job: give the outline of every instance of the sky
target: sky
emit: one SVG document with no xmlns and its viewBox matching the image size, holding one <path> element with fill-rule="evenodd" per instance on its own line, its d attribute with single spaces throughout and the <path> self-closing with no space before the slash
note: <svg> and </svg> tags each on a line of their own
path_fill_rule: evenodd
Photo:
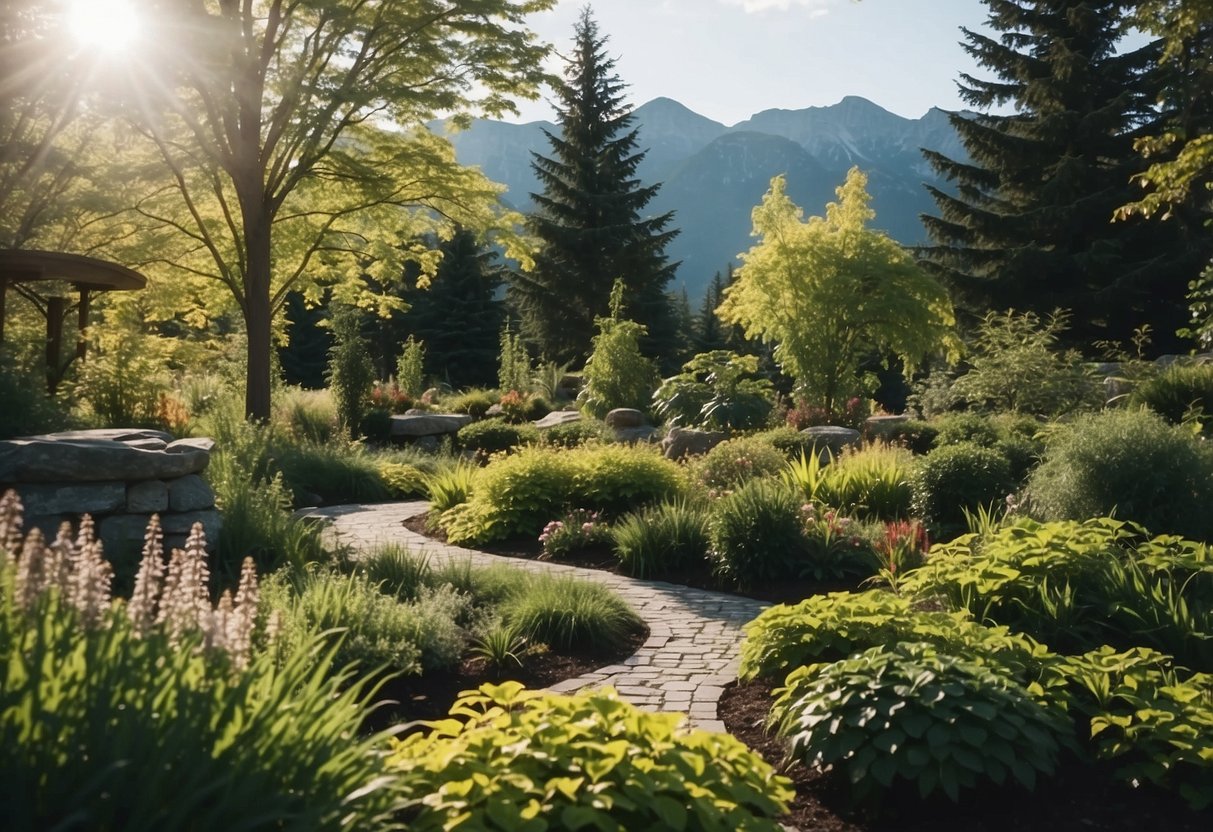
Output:
<svg viewBox="0 0 1213 832">
<path fill-rule="evenodd" d="M 609 36 L 608 52 L 618 59 L 617 72 L 629 86 L 629 103 L 637 106 L 659 96 L 671 97 L 706 117 L 731 125 L 769 108 L 797 109 L 835 104 L 846 95 L 860 95 L 899 115 L 917 119 L 932 107 L 962 109 L 955 85 L 961 70 L 987 77 L 960 48 L 961 26 L 981 30 L 988 12 L 981 0 L 645 0 L 593 0 L 592 7 L 601 32 Z M 529 27 L 565 53 L 570 47 L 573 25 L 586 0 L 561 0 L 555 9 L 529 18 Z M 520 101 L 521 121 L 553 117 L 550 104 Z M 560 61 L 554 58 L 551 69 L 558 70 Z"/>
</svg>

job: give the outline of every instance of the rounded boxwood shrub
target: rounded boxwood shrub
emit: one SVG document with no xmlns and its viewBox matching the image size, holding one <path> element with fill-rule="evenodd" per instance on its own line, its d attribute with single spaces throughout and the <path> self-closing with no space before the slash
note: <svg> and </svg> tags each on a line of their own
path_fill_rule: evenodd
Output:
<svg viewBox="0 0 1213 832">
<path fill-rule="evenodd" d="M 713 504 L 710 528 L 710 557 L 717 575 L 743 588 L 759 583 L 797 578 L 807 559 L 807 546 L 803 529 L 802 501 L 791 489 L 778 482 L 765 479 L 752 479 Z"/>
<path fill-rule="evenodd" d="M 543 429 L 539 432 L 541 441 L 545 445 L 562 448 L 574 448 L 593 442 L 606 442 L 612 439 L 613 435 L 609 428 L 603 422 L 584 416 L 581 420 Z"/>
<path fill-rule="evenodd" d="M 816 443 L 812 437 L 790 426 L 785 425 L 754 434 L 752 438 L 766 442 L 782 453 L 787 461 L 796 460 L 803 456 L 814 454 Z"/>
<path fill-rule="evenodd" d="M 901 423 L 888 426 L 880 437 L 890 443 L 904 446 L 916 455 L 926 454 L 935 446 L 939 431 L 935 423 L 917 419 L 911 419 Z"/>
<path fill-rule="evenodd" d="M 975 658 L 949 655 L 928 644 L 908 642 L 889 647 L 877 646 L 842 661 L 799 668 L 790 674 L 771 711 L 771 721 L 790 742 L 790 756 L 814 767 L 836 769 L 848 779 L 853 794 L 860 799 L 905 785 L 913 786 L 923 798 L 940 790 L 955 802 L 963 791 L 987 782 L 1002 784 L 1012 779 L 1032 790 L 1039 775 L 1052 775 L 1062 748 L 1074 747 L 1073 726 L 1060 704 L 1038 702 L 1018 683 Z"/>
<path fill-rule="evenodd" d="M 1044 520 L 1083 519 L 1114 514 L 1118 519 L 1135 521 L 1155 533 L 1174 533 L 1203 540 L 1213 537 L 1213 513 L 1208 509 L 1213 499 L 1213 455 L 1200 440 L 1181 427 L 1168 425 L 1160 416 L 1145 410 L 1106 411 L 1078 419 L 1068 431 L 1051 442 L 1044 460 L 1029 480 L 1028 491 L 1032 513 Z"/>
<path fill-rule="evenodd" d="M 1176 364 L 1154 377 L 1142 382 L 1134 389 L 1129 398 L 1129 407 L 1134 408 L 1145 406 L 1173 424 L 1180 424 L 1189 413 L 1199 414 L 1203 421 L 1213 418 L 1213 364 Z"/>
<path fill-rule="evenodd" d="M 697 462 L 695 472 L 700 481 L 709 488 L 723 489 L 732 488 L 752 478 L 776 475 L 786 467 L 787 457 L 770 443 L 759 437 L 741 437 L 728 440 L 715 446 Z"/>
<path fill-rule="evenodd" d="M 936 436 L 934 446 L 939 447 L 967 442 L 986 447 L 992 447 L 1001 438 L 1001 432 L 996 424 L 987 416 L 975 413 L 955 413 L 941 417 L 935 421 Z"/>
<path fill-rule="evenodd" d="M 964 511 L 994 504 L 1002 504 L 1015 485 L 1008 460 L 995 449 L 982 447 L 968 441 L 937 448 L 920 459 L 912 483 L 914 513 L 928 522 L 939 533 L 947 533 L 964 527 Z"/>
<path fill-rule="evenodd" d="M 683 714 L 642 712 L 608 689 L 571 696 L 523 690 L 515 681 L 463 693 L 451 709 L 453 718 L 434 723 L 432 729 L 395 742 L 387 764 L 399 781 L 406 804 L 402 817 L 413 832 L 438 832 L 456 827 L 471 829 L 589 829 L 612 831 L 669 829 L 779 832 L 775 817 L 786 812 L 792 794 L 787 779 L 777 775 L 769 764 L 730 735 L 682 730 Z"/>
<path fill-rule="evenodd" d="M 482 419 L 488 410 L 497 402 L 497 398 L 487 391 L 483 390 L 470 390 L 461 394 L 450 397 L 443 397 L 442 402 L 443 409 L 453 413 L 460 413 L 470 415 L 475 419 Z"/>
<path fill-rule="evenodd" d="M 513 450 L 523 445 L 533 444 L 539 441 L 539 431 L 530 425 L 511 424 L 499 419 L 490 419 L 463 426 L 456 435 L 456 445 L 463 450 L 473 451 L 486 456 L 495 453 Z"/>
</svg>

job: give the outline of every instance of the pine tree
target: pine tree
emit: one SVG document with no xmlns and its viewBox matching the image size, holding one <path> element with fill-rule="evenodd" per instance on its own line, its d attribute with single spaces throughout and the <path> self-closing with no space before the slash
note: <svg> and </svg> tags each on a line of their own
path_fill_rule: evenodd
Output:
<svg viewBox="0 0 1213 832">
<path fill-rule="evenodd" d="M 565 81 L 557 89 L 559 134 L 546 132 L 553 155 L 533 154 L 533 166 L 545 192 L 532 195 L 538 210 L 528 218 L 529 229 L 542 241 L 533 270 L 513 277 L 510 295 L 522 317 L 524 332 L 546 359 L 578 362 L 589 356 L 595 319 L 608 316 L 608 301 L 614 280 L 624 281 L 626 316 L 647 327 L 648 335 L 642 348 L 651 357 L 675 352 L 677 335 L 665 286 L 673 276 L 677 263 L 669 263 L 663 249 L 678 232 L 670 227 L 672 213 L 645 217 L 642 212 L 658 191 L 659 185 L 641 186 L 635 172 L 645 153 L 637 150 L 637 134 L 630 108 L 623 100 L 624 85 L 614 72 L 615 60 L 605 54 L 606 41 L 587 7 L 575 27 L 575 50 L 565 69 Z"/>
<path fill-rule="evenodd" d="M 922 217 L 933 243 L 917 251 L 922 261 L 949 283 L 960 306 L 972 315 L 1013 308 L 1045 315 L 1060 307 L 1074 312 L 1073 342 L 1089 345 L 1096 339 L 1128 341 L 1134 328 L 1147 322 L 1164 340 L 1183 323 L 1185 288 L 1208 255 L 1208 240 L 1198 241 L 1193 223 L 1177 222 L 1168 227 L 1136 219 L 1112 224 L 1113 212 L 1135 195 L 1131 178 L 1145 167 L 1132 142 L 1161 117 L 1155 106 L 1160 82 L 1153 68 L 1158 45 L 1117 53 L 1125 25 L 1125 0 L 987 0 L 990 26 L 1002 35 L 995 39 L 965 29 L 964 49 L 995 76 L 993 81 L 962 74 L 961 96 L 982 113 L 956 113 L 951 118 L 971 160 L 958 162 L 932 151 L 923 152 L 936 171 L 956 185 L 953 193 L 930 186 L 940 215 Z M 1011 104 L 1010 115 L 987 112 Z"/>
<path fill-rule="evenodd" d="M 496 377 L 498 338 L 504 318 L 503 304 L 495 295 L 502 282 L 501 268 L 494 263 L 494 254 L 482 247 L 470 231 L 460 230 L 440 246 L 443 256 L 435 277 L 426 289 L 417 288 L 415 274 L 406 278 L 407 287 L 403 294 L 411 308 L 401 316 L 396 330 L 398 336 L 392 355 L 399 354 L 399 345 L 406 333 L 425 344 L 425 373 L 457 387 L 494 384 Z"/>
</svg>

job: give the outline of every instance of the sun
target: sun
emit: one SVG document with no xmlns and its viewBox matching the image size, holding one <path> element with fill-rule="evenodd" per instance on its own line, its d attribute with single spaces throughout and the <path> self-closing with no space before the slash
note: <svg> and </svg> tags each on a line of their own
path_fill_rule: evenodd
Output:
<svg viewBox="0 0 1213 832">
<path fill-rule="evenodd" d="M 67 10 L 67 23 L 73 38 L 83 47 L 115 52 L 128 47 L 138 38 L 140 27 L 140 20 L 132 0 L 71 0 Z"/>
</svg>

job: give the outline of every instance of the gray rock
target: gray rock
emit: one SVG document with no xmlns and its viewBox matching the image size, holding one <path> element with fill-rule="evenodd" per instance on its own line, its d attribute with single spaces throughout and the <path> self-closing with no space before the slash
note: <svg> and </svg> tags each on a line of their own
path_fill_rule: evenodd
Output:
<svg viewBox="0 0 1213 832">
<path fill-rule="evenodd" d="M 858 444 L 862 434 L 857 430 L 840 426 L 815 426 L 804 429 L 800 432 L 812 438 L 815 449 L 828 449 L 831 454 L 837 456 L 848 446 Z"/>
<path fill-rule="evenodd" d="M 605 418 L 605 423 L 611 428 L 633 428 L 645 425 L 647 420 L 643 412 L 632 408 L 615 408 L 608 412 Z"/>
<path fill-rule="evenodd" d="M 567 411 L 564 410 L 560 411 L 553 411 L 549 413 L 542 418 L 532 423 L 537 429 L 544 429 L 566 424 L 573 423 L 581 421 L 583 417 L 581 412 L 575 410 Z"/>
<path fill-rule="evenodd" d="M 142 514 L 118 514 L 101 519 L 98 528 L 98 535 L 103 544 L 106 555 L 112 560 L 116 557 L 129 556 L 141 550 L 144 543 L 146 530 L 150 517 Z"/>
<path fill-rule="evenodd" d="M 412 437 L 431 436 L 456 433 L 461 427 L 471 423 L 472 417 L 466 414 L 445 414 L 427 413 L 423 415 L 391 416 L 391 435 L 395 437 Z"/>
<path fill-rule="evenodd" d="M 25 483 L 93 482 L 118 480 L 131 481 L 174 478 L 205 470 L 210 455 L 197 449 L 173 453 L 137 449 L 116 441 L 100 439 L 60 440 L 24 439 L 0 442 L 0 482 Z"/>
<path fill-rule="evenodd" d="M 207 482 L 198 475 L 188 475 L 168 483 L 168 497 L 170 510 L 174 512 L 189 512 L 210 509 L 215 506 L 215 494 Z"/>
<path fill-rule="evenodd" d="M 78 517 L 71 515 L 60 515 L 38 516 L 26 512 L 23 518 L 23 533 L 27 534 L 36 528 L 40 531 L 46 540 L 53 540 L 63 522 L 67 522 L 72 525 L 74 531 L 78 525 Z"/>
<path fill-rule="evenodd" d="M 500 403 L 495 403 L 488 408 L 484 413 L 485 418 L 499 417 L 503 415 L 504 411 Z"/>
<path fill-rule="evenodd" d="M 181 453 L 195 451 L 202 451 L 208 453 L 212 452 L 216 444 L 214 439 L 207 437 L 196 437 L 176 440 L 168 444 L 165 449 L 167 453 Z"/>
<path fill-rule="evenodd" d="M 123 444 L 136 449 L 152 451 L 164 451 L 167 447 L 167 443 L 163 440 L 152 438 L 124 441 Z"/>
<path fill-rule="evenodd" d="M 130 484 L 127 488 L 126 501 L 126 511 L 133 514 L 148 514 L 162 512 L 169 508 L 169 490 L 167 484 L 160 480 L 149 480 Z"/>
<path fill-rule="evenodd" d="M 870 438 L 879 438 L 886 437 L 898 426 L 908 422 L 911 417 L 907 414 L 900 415 L 880 415 L 868 417 L 864 423 L 862 434 Z"/>
<path fill-rule="evenodd" d="M 122 510 L 126 503 L 126 484 L 121 482 L 97 482 L 86 484 L 23 484 L 17 487 L 26 512 L 32 515 L 91 514 L 104 514 Z"/>
<path fill-rule="evenodd" d="M 648 443 L 654 441 L 658 432 L 657 428 L 650 425 L 643 425 L 638 427 L 624 428 L 618 428 L 614 429 L 614 437 L 617 442 L 632 444 L 641 442 Z"/>
<path fill-rule="evenodd" d="M 689 455 L 699 455 L 705 453 L 729 437 L 727 433 L 676 427 L 672 427 L 661 444 L 662 452 L 666 458 L 677 460 Z"/>
<path fill-rule="evenodd" d="M 173 441 L 174 437 L 169 433 L 157 430 L 134 428 L 110 428 L 67 431 L 32 436 L 23 438 L 34 439 L 74 441 L 79 440 L 106 440 L 118 442 L 129 442 L 152 439 L 168 443 Z"/>
<path fill-rule="evenodd" d="M 413 446 L 425 452 L 438 452 L 441 448 L 441 443 L 438 436 L 433 435 L 418 437 L 411 442 Z"/>
<path fill-rule="evenodd" d="M 1120 405 L 1125 404 L 1128 396 L 1136 385 L 1133 381 L 1119 377 L 1108 377 L 1103 380 L 1105 404 L 1110 405 Z"/>
<path fill-rule="evenodd" d="M 208 540 L 208 549 L 213 547 L 221 531 L 222 521 L 218 510 L 178 513 L 170 513 L 161 516 L 161 524 L 166 536 L 171 535 L 188 534 L 191 530 L 194 523 L 201 523 Z"/>
<path fill-rule="evenodd" d="M 403 415 L 410 416 L 426 415 L 432 412 L 424 408 L 408 408 Z"/>
</svg>

